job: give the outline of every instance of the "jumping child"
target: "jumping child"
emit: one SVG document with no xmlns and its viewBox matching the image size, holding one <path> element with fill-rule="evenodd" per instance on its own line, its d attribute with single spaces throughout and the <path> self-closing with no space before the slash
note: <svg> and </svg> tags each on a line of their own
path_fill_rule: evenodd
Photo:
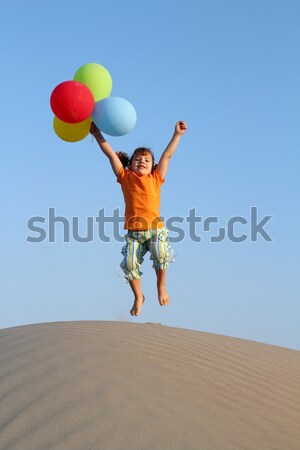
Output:
<svg viewBox="0 0 300 450">
<path fill-rule="evenodd" d="M 122 249 L 123 259 L 120 265 L 129 283 L 134 295 L 134 303 L 130 311 L 131 315 L 139 316 L 145 298 L 142 291 L 140 278 L 142 274 L 140 269 L 146 252 L 150 252 L 157 278 L 157 285 L 158 299 L 161 306 L 167 305 L 170 299 L 166 289 L 166 270 L 169 265 L 169 245 L 168 232 L 160 216 L 160 189 L 164 181 L 168 169 L 169 161 L 175 151 L 182 136 L 187 130 L 186 122 L 180 121 L 175 124 L 174 134 L 156 166 L 152 151 L 148 148 L 141 147 L 136 149 L 130 158 L 124 153 L 116 153 L 105 139 L 95 124 L 91 124 L 90 133 L 94 136 L 102 151 L 109 159 L 113 171 L 122 187 L 125 204 L 125 223 L 124 228 L 128 231 L 125 237 L 126 243 Z"/>
</svg>

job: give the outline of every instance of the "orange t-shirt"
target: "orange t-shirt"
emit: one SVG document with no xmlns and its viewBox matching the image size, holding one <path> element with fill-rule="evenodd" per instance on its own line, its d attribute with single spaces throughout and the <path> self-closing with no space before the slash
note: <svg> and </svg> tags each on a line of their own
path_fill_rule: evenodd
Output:
<svg viewBox="0 0 300 450">
<path fill-rule="evenodd" d="M 159 210 L 160 204 L 160 188 L 164 181 L 156 168 L 151 174 L 140 176 L 133 172 L 122 167 L 119 173 L 117 180 L 121 185 L 125 202 L 125 223 L 124 228 L 131 230 L 144 230 L 162 228 L 164 224 L 160 216 Z"/>
</svg>

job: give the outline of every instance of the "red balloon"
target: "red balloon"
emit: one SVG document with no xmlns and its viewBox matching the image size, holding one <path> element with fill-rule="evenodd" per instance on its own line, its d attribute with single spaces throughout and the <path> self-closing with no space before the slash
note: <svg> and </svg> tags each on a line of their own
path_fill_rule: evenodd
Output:
<svg viewBox="0 0 300 450">
<path fill-rule="evenodd" d="M 50 103 L 53 113 L 61 120 L 68 123 L 76 123 L 81 122 L 88 118 L 92 114 L 94 107 L 94 100 L 93 95 L 89 88 L 80 82 L 71 80 L 73 81 L 66 81 L 59 84 L 53 91 L 50 98 Z"/>
</svg>

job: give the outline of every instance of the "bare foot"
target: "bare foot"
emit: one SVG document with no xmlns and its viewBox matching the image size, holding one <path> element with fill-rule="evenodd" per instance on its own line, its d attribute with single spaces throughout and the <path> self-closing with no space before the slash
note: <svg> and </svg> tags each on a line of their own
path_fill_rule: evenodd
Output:
<svg viewBox="0 0 300 450">
<path fill-rule="evenodd" d="M 165 306 L 170 303 L 170 298 L 166 290 L 166 288 L 158 288 L 158 297 L 159 303 L 161 306 Z"/>
<path fill-rule="evenodd" d="M 145 299 L 144 295 L 143 295 L 135 298 L 133 306 L 130 311 L 130 314 L 133 316 L 138 316 L 140 313 L 142 308 L 143 302 L 144 304 Z"/>
</svg>

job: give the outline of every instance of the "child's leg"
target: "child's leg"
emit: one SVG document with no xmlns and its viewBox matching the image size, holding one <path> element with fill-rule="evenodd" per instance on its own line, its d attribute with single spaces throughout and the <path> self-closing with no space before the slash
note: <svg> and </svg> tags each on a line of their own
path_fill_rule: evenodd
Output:
<svg viewBox="0 0 300 450">
<path fill-rule="evenodd" d="M 170 299 L 166 289 L 166 274 L 167 270 L 165 269 L 154 269 L 156 270 L 157 280 L 157 285 L 158 299 L 161 306 L 163 306 L 167 305 L 170 301 Z"/>
<path fill-rule="evenodd" d="M 140 314 L 144 298 L 141 287 L 141 283 L 140 278 L 142 274 L 140 268 L 143 261 L 143 257 L 147 251 L 147 246 L 136 239 L 134 239 L 127 235 L 126 238 L 126 243 L 122 249 L 122 253 L 124 257 L 120 265 L 125 274 L 126 277 L 134 294 L 134 303 L 130 311 L 131 315 L 136 316 Z"/>
<path fill-rule="evenodd" d="M 133 316 L 137 316 L 140 314 L 143 302 L 144 302 L 144 296 L 142 292 L 141 285 L 141 279 L 139 278 L 140 279 L 129 280 L 129 283 L 132 290 L 134 294 L 135 300 L 134 298 L 134 303 L 129 313 Z"/>
<path fill-rule="evenodd" d="M 157 285 L 158 299 L 161 306 L 167 305 L 170 301 L 170 299 L 166 289 L 166 270 L 169 265 L 169 248 L 170 246 L 168 236 L 168 232 L 166 228 L 162 228 L 155 231 L 150 241 L 150 246 L 151 258 L 153 261 L 153 267 L 155 268 L 157 279 Z"/>
</svg>

